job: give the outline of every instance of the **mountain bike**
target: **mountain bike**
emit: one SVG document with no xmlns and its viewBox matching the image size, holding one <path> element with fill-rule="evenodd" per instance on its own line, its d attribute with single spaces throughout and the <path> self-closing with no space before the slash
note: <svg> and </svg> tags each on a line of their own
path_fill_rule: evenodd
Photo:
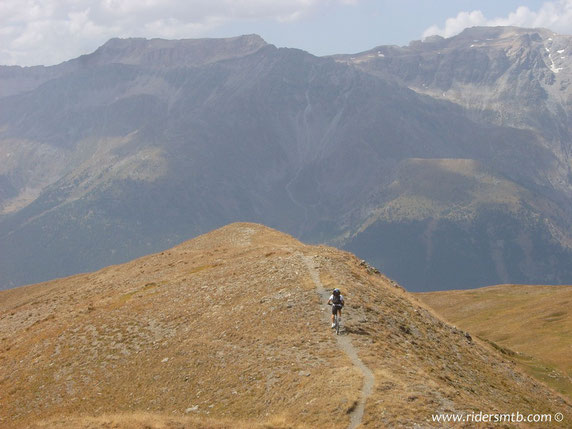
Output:
<svg viewBox="0 0 572 429">
<path fill-rule="evenodd" d="M 339 315 L 339 311 L 336 311 L 335 315 L 334 316 L 334 328 L 336 332 L 336 335 L 339 335 L 340 327 Z M 343 307 L 336 304 L 331 304 L 331 303 L 328 305 L 334 305 L 336 308 L 340 309 Z"/>
</svg>

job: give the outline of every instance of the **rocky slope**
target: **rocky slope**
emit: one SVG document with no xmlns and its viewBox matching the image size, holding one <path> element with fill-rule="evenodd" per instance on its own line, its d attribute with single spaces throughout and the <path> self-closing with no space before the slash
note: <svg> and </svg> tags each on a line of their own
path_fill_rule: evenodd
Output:
<svg viewBox="0 0 572 429">
<path fill-rule="evenodd" d="M 350 254 L 329 247 L 304 245 L 291 237 L 256 224 L 233 224 L 166 251 L 88 274 L 0 292 L 0 360 L 3 370 L 0 382 L 0 426 L 13 428 L 114 427 L 343 427 L 360 422 L 364 427 L 440 427 L 430 418 L 433 413 L 516 412 L 564 413 L 564 427 L 572 417 L 572 406 L 542 384 L 521 373 L 511 361 L 486 344 L 445 323 L 403 289 Z M 329 329 L 327 307 L 319 291 L 339 286 L 347 300 L 341 342 Z M 353 417 L 363 400 L 363 416 L 356 422 Z M 368 390 L 366 380 L 370 375 L 373 380 Z"/>
<path fill-rule="evenodd" d="M 173 246 L 184 239 L 236 220 L 263 222 L 310 241 L 336 243 L 366 258 L 412 290 L 455 288 L 505 282 L 570 283 L 572 276 L 572 205 L 564 151 L 541 129 L 488 120 L 483 109 L 468 109 L 463 101 L 425 95 L 412 83 L 387 76 L 397 73 L 407 76 L 400 67 L 386 70 L 376 62 L 316 57 L 295 49 L 277 49 L 254 35 L 230 39 L 173 41 L 133 39 L 111 41 L 93 53 L 50 68 L 0 68 L 0 87 L 7 88 L 0 111 L 0 272 L 0 289 L 95 269 Z M 511 92 L 511 83 L 537 85 L 537 62 L 524 62 L 519 80 L 475 79 L 475 85 L 490 85 L 484 93 Z M 407 48 L 388 50 L 384 56 L 391 65 L 413 58 L 437 55 L 429 42 Z M 489 52 L 495 44 L 515 47 L 518 40 L 497 31 L 479 50 Z M 467 35 L 438 42 L 453 47 L 442 52 L 448 58 L 456 56 Z M 458 74 L 452 73 L 451 87 L 460 87 Z M 519 88 L 519 98 L 529 93 Z"/>
<path fill-rule="evenodd" d="M 572 173 L 572 124 L 570 117 L 572 110 L 572 97 L 570 87 L 572 76 L 572 36 L 560 35 L 544 29 L 527 29 L 515 27 L 473 27 L 465 30 L 457 36 L 447 39 L 437 36 L 431 37 L 422 42 L 416 41 L 406 47 L 380 46 L 370 51 L 350 56 L 337 56 L 337 60 L 350 63 L 365 71 L 400 83 L 420 93 L 427 94 L 434 98 L 451 101 L 466 108 L 470 116 L 486 124 L 495 124 L 533 130 L 541 135 L 543 144 L 558 158 L 558 164 L 548 173 L 549 185 L 570 196 L 572 192 L 570 177 Z"/>
</svg>

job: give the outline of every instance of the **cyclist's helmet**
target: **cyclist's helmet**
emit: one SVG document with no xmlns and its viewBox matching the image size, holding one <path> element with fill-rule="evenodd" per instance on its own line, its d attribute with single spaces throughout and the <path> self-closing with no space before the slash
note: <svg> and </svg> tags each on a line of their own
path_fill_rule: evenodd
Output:
<svg viewBox="0 0 572 429">
<path fill-rule="evenodd" d="M 336 287 L 333 291 L 333 294 L 337 296 L 338 295 L 340 295 L 340 290 L 337 288 Z"/>
</svg>

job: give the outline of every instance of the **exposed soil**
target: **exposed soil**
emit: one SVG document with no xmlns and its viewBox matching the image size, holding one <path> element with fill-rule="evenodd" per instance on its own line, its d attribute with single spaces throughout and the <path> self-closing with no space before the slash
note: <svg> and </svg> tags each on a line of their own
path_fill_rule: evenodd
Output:
<svg viewBox="0 0 572 429">
<path fill-rule="evenodd" d="M 348 336 L 338 335 L 336 338 L 340 349 L 349 357 L 351 361 L 361 372 L 364 379 L 360 398 L 355 407 L 351 411 L 350 416 L 350 423 L 347 429 L 353 429 L 361 424 L 364 412 L 366 402 L 372 391 L 375 381 L 373 373 L 361 360 L 352 344 L 351 340 Z M 323 302 L 327 302 L 329 298 L 329 292 L 323 287 L 318 273 L 314 267 L 314 263 L 311 257 L 307 256 L 302 256 L 307 266 L 318 293 Z M 325 320 L 330 321 L 327 313 Z"/>
</svg>

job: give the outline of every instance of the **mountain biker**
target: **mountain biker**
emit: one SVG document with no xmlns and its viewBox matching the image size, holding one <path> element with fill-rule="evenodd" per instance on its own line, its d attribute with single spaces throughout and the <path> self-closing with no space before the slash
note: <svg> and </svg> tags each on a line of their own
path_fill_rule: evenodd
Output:
<svg viewBox="0 0 572 429">
<path fill-rule="evenodd" d="M 332 313 L 331 318 L 332 324 L 331 328 L 335 328 L 335 323 L 334 318 L 337 311 L 339 313 L 338 320 L 341 323 L 342 310 L 344 303 L 344 299 L 339 289 L 335 288 L 333 292 L 328 301 L 328 305 L 332 303 Z"/>
</svg>

